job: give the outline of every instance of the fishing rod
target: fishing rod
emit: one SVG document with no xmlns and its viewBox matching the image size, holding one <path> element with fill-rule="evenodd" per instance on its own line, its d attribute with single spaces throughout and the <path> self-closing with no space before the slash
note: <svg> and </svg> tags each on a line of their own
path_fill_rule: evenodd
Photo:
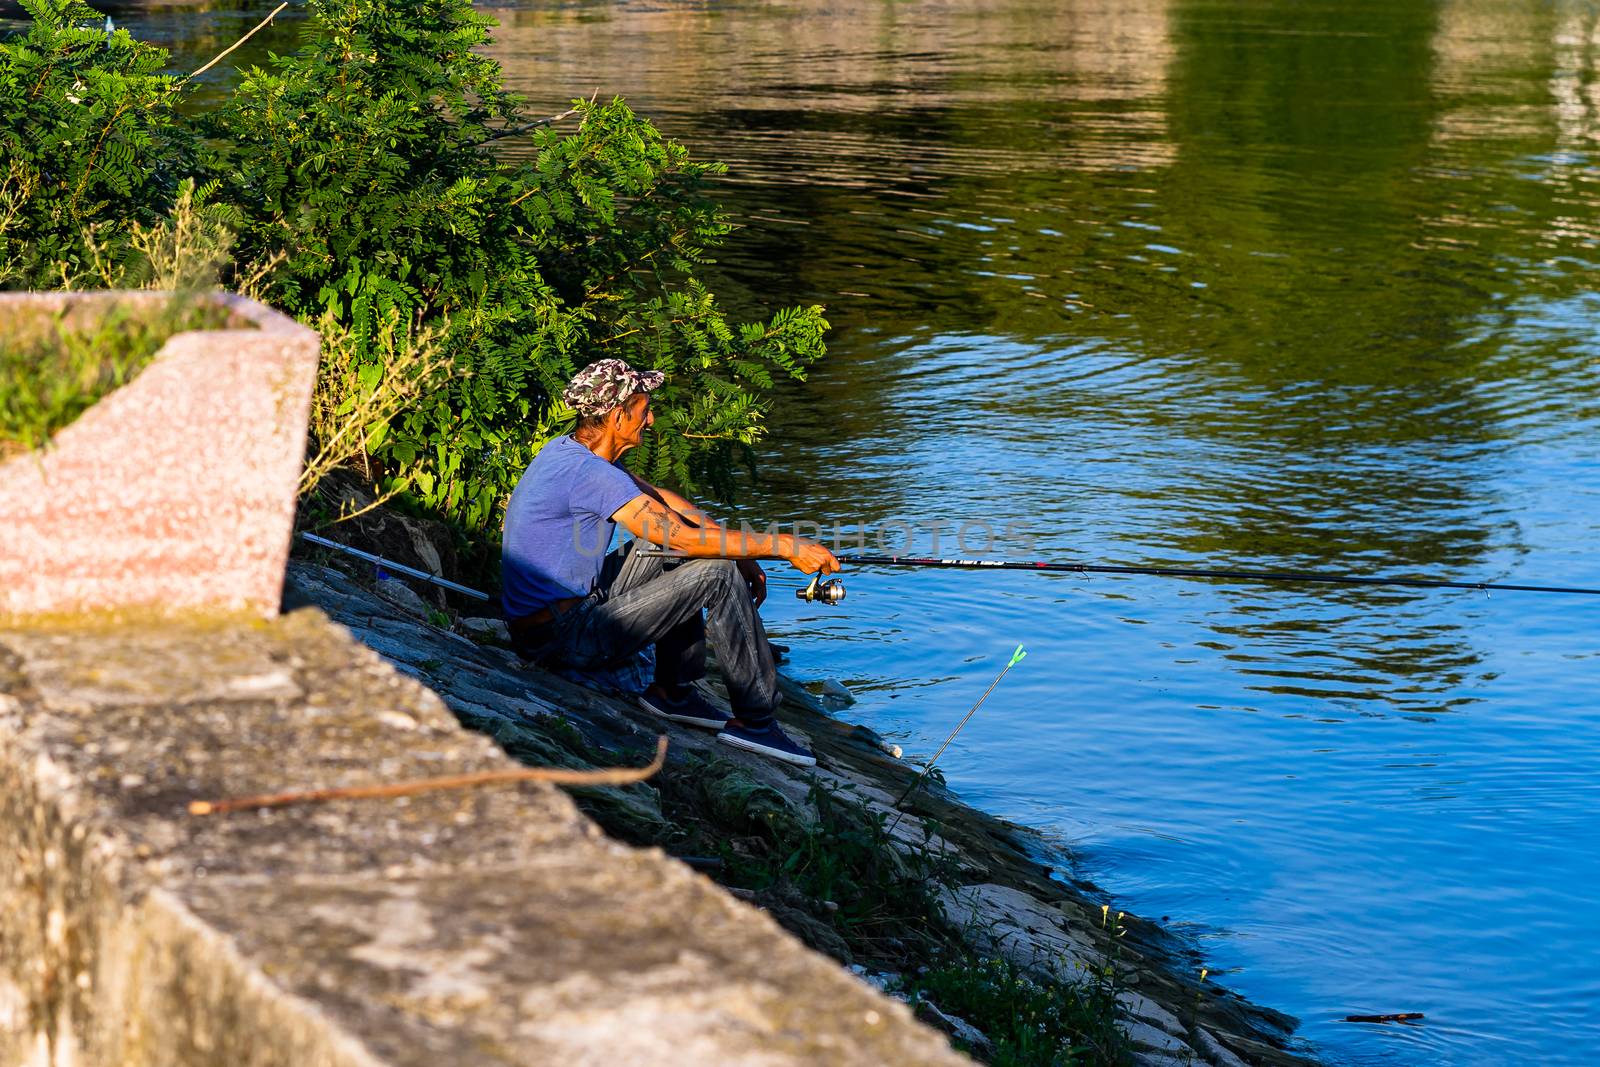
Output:
<svg viewBox="0 0 1600 1067">
<path fill-rule="evenodd" d="M 1063 573 L 1129 575 L 1314 583 L 1348 585 L 1462 589 L 1488 592 L 1495 591 L 1600 595 L 1600 588 L 1556 586 L 1526 584 L 1375 577 L 1307 571 L 1276 571 L 1143 565 L 1119 565 L 1066 562 L 1022 561 L 875 555 L 850 555 L 839 557 L 841 563 L 862 566 L 896 566 L 959 569 L 992 569 Z M 818 575 L 805 588 L 796 591 L 797 598 L 805 601 L 835 604 L 844 599 L 844 588 L 838 578 L 823 582 Z"/>
<path fill-rule="evenodd" d="M 493 599 L 489 594 L 448 580 L 441 577 L 332 540 L 309 532 L 301 532 L 298 536 L 304 541 L 325 548 L 334 550 L 421 581 L 425 581 L 477 600 L 486 601 Z"/>
</svg>

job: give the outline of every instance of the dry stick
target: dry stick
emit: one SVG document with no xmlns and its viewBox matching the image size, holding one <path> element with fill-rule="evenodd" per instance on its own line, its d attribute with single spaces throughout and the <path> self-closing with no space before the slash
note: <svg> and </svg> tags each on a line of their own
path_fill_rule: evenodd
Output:
<svg viewBox="0 0 1600 1067">
<path fill-rule="evenodd" d="M 352 520 L 386 503 L 403 490 L 404 486 L 397 486 L 381 494 L 368 504 L 352 512 L 341 514 L 335 519 L 314 528 L 314 530 L 321 530 L 330 528 L 334 525 Z M 308 464 L 305 469 L 311 469 Z"/>
<path fill-rule="evenodd" d="M 898 809 L 932 769 L 942 754 L 1013 666 L 1025 658 L 1024 646 L 1019 644 L 1010 660 L 942 744 L 933 757 L 894 803 L 893 807 Z M 905 813 L 899 810 L 884 832 L 890 834 Z"/>
<path fill-rule="evenodd" d="M 520 768 L 432 778 L 379 785 L 318 789 L 232 798 L 214 801 L 192 801 L 188 807 L 190 815 L 205 815 L 339 799 L 359 799 L 407 796 L 435 791 L 466 788 L 499 783 L 537 781 L 569 786 L 605 786 L 635 784 L 650 778 L 663 767 L 669 739 L 664 735 L 658 739 L 656 753 L 650 764 L 641 768 L 613 768 L 593 770 L 576 770 L 553 768 Z"/>
<path fill-rule="evenodd" d="M 575 107 L 556 115 L 535 121 L 525 126 L 497 132 L 486 139 L 492 141 L 529 132 L 534 129 L 552 125 L 577 113 L 580 109 Z M 539 187 L 535 185 L 513 200 L 508 206 L 515 207 L 538 191 Z M 598 86 L 588 102 L 593 105 L 598 96 Z"/>
<path fill-rule="evenodd" d="M 258 24 L 232 45 L 203 66 L 186 77 L 183 81 L 191 80 L 204 73 L 246 42 L 256 33 L 267 25 L 290 4 L 285 0 Z"/>
<path fill-rule="evenodd" d="M 580 107 L 572 107 L 560 113 L 536 120 L 521 126 L 494 131 L 487 140 L 496 140 L 529 132 L 535 129 L 552 125 L 579 113 Z M 588 102 L 589 106 L 593 106 L 598 96 L 598 86 Z"/>
</svg>

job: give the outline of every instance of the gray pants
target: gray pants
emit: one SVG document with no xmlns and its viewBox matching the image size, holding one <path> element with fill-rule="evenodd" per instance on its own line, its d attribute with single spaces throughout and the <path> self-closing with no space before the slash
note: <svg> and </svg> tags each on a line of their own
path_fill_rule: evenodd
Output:
<svg viewBox="0 0 1600 1067">
<path fill-rule="evenodd" d="M 773 657 L 748 586 L 734 562 L 726 560 L 690 560 L 646 555 L 633 550 L 639 542 L 631 542 L 608 554 L 594 589 L 581 603 L 563 614 L 552 629 L 550 650 L 544 658 L 580 669 L 598 668 L 631 656 L 650 644 L 656 647 L 656 681 L 667 687 L 685 685 L 704 676 L 707 634 L 715 645 L 734 714 L 755 727 L 767 722 L 780 701 Z"/>
</svg>

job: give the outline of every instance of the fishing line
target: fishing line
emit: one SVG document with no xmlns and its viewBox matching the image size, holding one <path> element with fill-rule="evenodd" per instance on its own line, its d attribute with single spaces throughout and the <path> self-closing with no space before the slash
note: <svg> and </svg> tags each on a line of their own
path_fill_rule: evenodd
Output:
<svg viewBox="0 0 1600 1067">
<path fill-rule="evenodd" d="M 947 737 L 931 759 L 926 763 L 921 771 L 894 803 L 893 807 L 898 809 L 923 780 L 932 769 L 944 752 L 1013 666 L 1026 657 L 1024 645 L 1018 644 L 1011 658 L 972 707 Z M 886 834 L 891 833 L 905 813 L 898 810 L 896 815 L 885 830 Z"/>
</svg>

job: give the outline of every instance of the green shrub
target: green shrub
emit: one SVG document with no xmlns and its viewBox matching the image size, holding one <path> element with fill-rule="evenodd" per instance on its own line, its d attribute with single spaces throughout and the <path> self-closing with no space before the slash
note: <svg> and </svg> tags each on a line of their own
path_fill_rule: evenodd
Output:
<svg viewBox="0 0 1600 1067">
<path fill-rule="evenodd" d="M 115 31 L 80 0 L 24 0 L 35 21 L 27 34 L 0 43 L 0 267 L 0 285 L 113 276 L 85 250 L 103 248 L 115 263 L 126 249 L 111 238 L 171 211 L 181 179 L 207 180 L 198 199 L 237 227 L 232 278 L 269 266 L 262 295 L 350 350 L 360 387 L 370 391 L 384 381 L 395 338 L 427 337 L 448 367 L 439 384 L 362 430 L 360 466 L 419 505 L 471 531 L 493 530 L 516 479 L 539 446 L 569 420 L 558 393 L 578 368 L 607 355 L 668 372 L 670 383 L 657 394 L 657 433 L 629 461 L 656 481 L 727 493 L 736 466 L 761 432 L 765 392 L 779 375 L 799 376 L 822 352 L 826 324 L 820 307 L 786 309 L 765 323 L 732 324 L 695 274 L 730 228 L 706 193 L 721 165 L 699 162 L 619 101 L 577 103 L 562 125 L 542 124 L 501 87 L 499 65 L 478 53 L 495 25 L 464 0 L 309 0 L 299 48 L 249 72 L 222 105 L 189 119 L 175 109 L 186 83 L 160 73 L 167 54 Z M 510 135 L 532 138 L 533 157 L 515 162 L 494 149 Z"/>
<path fill-rule="evenodd" d="M 271 292 L 290 312 L 307 318 L 328 312 L 352 331 L 363 354 L 389 316 L 447 325 L 440 344 L 457 373 L 449 385 L 393 420 L 374 444 L 375 457 L 421 504 L 473 529 L 494 523 L 517 477 L 564 413 L 551 402 L 576 369 L 605 354 L 669 372 L 672 384 L 659 395 L 657 446 L 636 460 L 658 478 L 688 486 L 708 477 L 724 488 L 736 449 L 753 441 L 762 415 L 757 391 L 771 385 L 773 371 L 798 375 L 821 351 L 821 309 L 785 311 L 763 326 L 731 326 L 692 272 L 729 229 L 703 192 L 706 178 L 722 168 L 697 162 L 620 102 L 578 104 L 573 132 L 533 126 L 518 100 L 501 89 L 499 65 L 472 50 L 489 42 L 492 23 L 463 0 L 311 0 L 300 49 L 248 74 L 235 94 L 207 123 L 224 152 L 218 164 L 233 200 L 246 211 L 245 254 L 287 256 Z M 530 128 L 536 155 L 525 163 L 503 159 L 492 147 L 507 131 Z"/>
<path fill-rule="evenodd" d="M 155 224 L 170 210 L 181 180 L 196 173 L 196 141 L 174 109 L 176 79 L 163 73 L 168 53 L 109 28 L 109 20 L 79 0 L 20 0 L 34 21 L 27 33 L 0 45 L 0 158 L 6 161 L 0 177 L 0 283 L 44 287 L 62 284 L 93 267 L 87 246 L 98 229 L 114 256 L 119 253 L 116 237 L 132 223 Z"/>
</svg>

